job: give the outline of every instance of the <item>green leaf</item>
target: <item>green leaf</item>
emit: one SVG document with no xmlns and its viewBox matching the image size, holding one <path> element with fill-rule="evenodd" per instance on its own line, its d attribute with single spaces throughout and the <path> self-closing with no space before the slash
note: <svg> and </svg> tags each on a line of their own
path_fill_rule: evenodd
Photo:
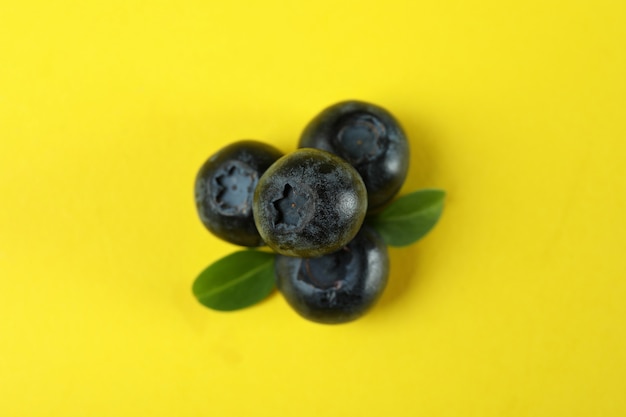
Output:
<svg viewBox="0 0 626 417">
<path fill-rule="evenodd" d="M 440 218 L 443 208 L 445 196 L 445 191 L 436 189 L 424 189 L 401 197 L 388 206 L 382 213 L 372 219 L 371 223 L 381 235 L 387 244 L 391 246 L 404 246 L 409 245 L 419 240 L 431 230 Z"/>
<path fill-rule="evenodd" d="M 229 311 L 240 309 L 253 305 L 267 297 L 274 287 L 274 254 L 248 250 L 233 253 L 215 262 L 205 269 L 196 279 L 192 288 L 193 293 L 200 303 L 214 310 Z"/>
</svg>

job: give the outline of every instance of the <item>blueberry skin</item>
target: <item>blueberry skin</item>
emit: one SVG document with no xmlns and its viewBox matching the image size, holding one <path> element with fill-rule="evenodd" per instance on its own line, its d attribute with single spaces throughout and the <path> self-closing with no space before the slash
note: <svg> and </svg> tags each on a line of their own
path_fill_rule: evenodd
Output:
<svg viewBox="0 0 626 417">
<path fill-rule="evenodd" d="M 362 177 L 368 192 L 369 213 L 377 212 L 396 195 L 405 181 L 409 167 L 409 144 L 405 134 L 398 121 L 386 110 L 373 104 L 354 100 L 337 103 L 323 110 L 305 127 L 299 142 L 299 148 L 315 148 L 322 149 L 341 156 L 354 166 Z"/>
<path fill-rule="evenodd" d="M 381 295 L 387 284 L 389 272 L 389 260 L 387 248 L 381 237 L 370 227 L 364 226 L 354 239 L 345 247 L 336 252 L 317 258 L 297 258 L 277 255 L 275 263 L 275 272 L 277 287 L 294 310 L 303 317 L 312 321 L 327 324 L 337 324 L 352 321 L 360 317 L 374 305 Z"/>
<path fill-rule="evenodd" d="M 238 245 L 252 247 L 260 246 L 264 243 L 255 226 L 252 211 L 252 203 L 254 191 L 261 175 L 278 159 L 283 155 L 278 149 L 258 141 L 248 140 L 242 140 L 234 143 L 223 148 L 208 159 L 200 169 L 196 177 L 195 186 L 195 200 L 198 213 L 201 220 L 205 227 L 216 236 L 228 242 Z"/>
<path fill-rule="evenodd" d="M 283 157 L 270 167 L 260 179 L 254 196 L 253 213 L 257 228 L 263 239 L 275 252 L 290 256 L 313 257 L 333 252 L 345 245 L 356 235 L 362 224 L 367 210 L 367 193 L 361 178 L 354 168 L 337 156 L 327 152 L 315 149 L 300 149 Z"/>
</svg>

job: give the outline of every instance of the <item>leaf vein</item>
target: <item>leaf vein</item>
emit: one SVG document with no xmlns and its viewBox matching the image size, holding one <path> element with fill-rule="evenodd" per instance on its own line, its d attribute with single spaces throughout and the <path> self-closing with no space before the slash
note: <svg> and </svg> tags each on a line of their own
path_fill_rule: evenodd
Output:
<svg viewBox="0 0 626 417">
<path fill-rule="evenodd" d="M 386 217 L 381 217 L 378 221 L 385 222 L 394 222 L 403 221 L 408 219 L 411 220 L 417 217 L 424 217 L 429 216 L 429 220 L 431 218 L 430 215 L 435 214 L 440 214 L 441 210 L 440 206 L 435 208 L 430 208 L 419 211 L 415 211 L 402 215 L 397 215 Z"/>
<path fill-rule="evenodd" d="M 218 293 L 237 285 L 253 276 L 273 262 L 273 258 L 256 267 L 248 271 L 244 274 L 237 278 L 229 281 L 221 285 L 204 292 L 196 295 L 198 299 L 205 299 L 209 298 Z"/>
</svg>

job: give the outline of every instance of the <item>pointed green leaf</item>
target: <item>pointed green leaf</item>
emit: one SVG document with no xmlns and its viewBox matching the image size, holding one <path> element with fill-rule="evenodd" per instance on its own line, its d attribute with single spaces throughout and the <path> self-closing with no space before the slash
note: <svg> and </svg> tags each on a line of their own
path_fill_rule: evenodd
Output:
<svg viewBox="0 0 626 417">
<path fill-rule="evenodd" d="M 445 196 L 445 191 L 436 189 L 424 189 L 399 198 L 391 204 L 379 215 L 372 219 L 371 223 L 381 235 L 387 244 L 391 246 L 404 246 L 409 245 L 419 240 L 431 230 L 440 218 L 443 208 Z"/>
<path fill-rule="evenodd" d="M 274 254 L 248 250 L 233 253 L 215 262 L 205 269 L 196 279 L 192 288 L 193 293 L 200 303 L 214 310 L 229 311 L 245 308 L 259 302 L 268 296 L 274 287 Z"/>
</svg>

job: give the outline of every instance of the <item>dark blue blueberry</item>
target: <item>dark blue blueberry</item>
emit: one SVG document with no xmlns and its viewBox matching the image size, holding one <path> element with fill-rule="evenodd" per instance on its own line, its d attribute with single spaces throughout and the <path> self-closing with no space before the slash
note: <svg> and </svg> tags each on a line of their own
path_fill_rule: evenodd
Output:
<svg viewBox="0 0 626 417">
<path fill-rule="evenodd" d="M 281 152 L 273 147 L 257 141 L 248 140 L 236 142 L 222 149 L 208 159 L 198 172 L 195 184 L 195 199 L 198 213 L 201 220 L 208 230 L 220 238 L 234 244 L 252 247 L 263 245 L 263 241 L 255 226 L 252 211 L 252 205 L 253 195 L 260 176 L 278 159 L 282 156 Z"/>
<path fill-rule="evenodd" d="M 389 259 L 387 249 L 381 237 L 371 228 L 364 226 L 354 239 L 346 246 L 336 252 L 318 258 L 297 258 L 280 255 L 276 257 L 275 268 L 277 287 L 294 310 L 304 318 L 317 322 L 331 324 L 349 322 L 361 316 L 374 305 L 381 295 L 387 283 L 389 271 Z"/>
<path fill-rule="evenodd" d="M 370 212 L 375 212 L 392 199 L 400 189 L 407 175 L 409 166 L 409 145 L 405 134 L 397 120 L 387 110 L 375 105 L 358 101 L 344 101 L 326 108 L 307 125 L 300 139 L 299 148 L 318 148 L 337 154 L 354 166 L 362 177 L 368 192 L 368 206 Z"/>
<path fill-rule="evenodd" d="M 253 211 L 257 228 L 263 239 L 274 251 L 284 255 L 314 257 L 333 252 L 345 245 L 355 236 L 363 222 L 367 208 L 367 193 L 361 178 L 354 168 L 342 159 L 330 153 L 315 149 L 301 149 L 283 157 L 270 167 L 260 179 L 255 193 Z"/>
</svg>

